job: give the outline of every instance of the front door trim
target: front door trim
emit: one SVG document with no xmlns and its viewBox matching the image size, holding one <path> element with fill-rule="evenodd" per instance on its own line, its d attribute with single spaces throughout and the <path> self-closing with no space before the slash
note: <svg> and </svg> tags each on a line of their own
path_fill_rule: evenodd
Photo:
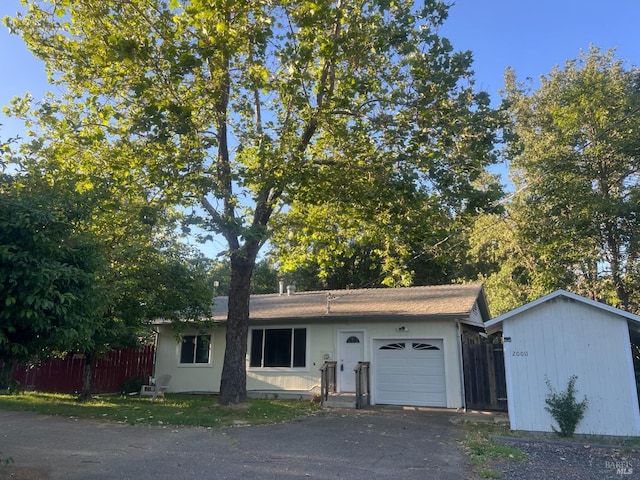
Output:
<svg viewBox="0 0 640 480">
<path fill-rule="evenodd" d="M 341 392 L 355 392 L 355 375 L 354 370 L 359 361 L 364 361 L 365 345 L 365 335 L 363 330 L 343 330 L 338 332 L 338 351 L 337 364 L 338 390 Z M 357 338 L 359 342 L 352 341 Z"/>
</svg>

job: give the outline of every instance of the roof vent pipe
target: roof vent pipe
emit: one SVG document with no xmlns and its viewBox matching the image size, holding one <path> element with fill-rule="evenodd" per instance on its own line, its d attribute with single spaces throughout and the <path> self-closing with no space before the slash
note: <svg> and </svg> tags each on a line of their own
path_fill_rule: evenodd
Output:
<svg viewBox="0 0 640 480">
<path fill-rule="evenodd" d="M 281 297 L 284 293 L 284 281 L 279 281 L 279 294 Z"/>
<path fill-rule="evenodd" d="M 296 293 L 296 289 L 295 285 L 288 285 L 287 288 L 287 295 L 290 296 Z"/>
</svg>

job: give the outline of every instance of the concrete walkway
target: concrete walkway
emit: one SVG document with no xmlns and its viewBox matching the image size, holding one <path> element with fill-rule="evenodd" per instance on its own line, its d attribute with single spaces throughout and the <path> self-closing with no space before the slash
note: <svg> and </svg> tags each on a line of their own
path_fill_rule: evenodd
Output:
<svg viewBox="0 0 640 480">
<path fill-rule="evenodd" d="M 280 480 L 317 478 L 419 480 L 427 479 L 460 480 L 469 477 L 465 472 L 465 457 L 457 442 L 461 430 L 451 420 L 456 412 L 439 410 L 408 411 L 378 409 L 353 411 L 326 410 L 317 415 L 278 425 L 216 429 L 177 427 L 141 427 L 16 412 L 0 411 L 0 459 L 11 456 L 15 463 L 10 467 L 0 466 L 0 479 L 28 480 L 43 479 L 87 480 L 110 479 L 276 479 Z"/>
</svg>

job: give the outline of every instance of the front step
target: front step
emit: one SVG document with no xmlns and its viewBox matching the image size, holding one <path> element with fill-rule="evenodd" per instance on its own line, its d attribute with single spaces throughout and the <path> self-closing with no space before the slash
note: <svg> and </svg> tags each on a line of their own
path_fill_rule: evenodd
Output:
<svg viewBox="0 0 640 480">
<path fill-rule="evenodd" d="M 323 407 L 335 408 L 339 408 L 356 409 L 356 398 L 355 394 L 341 393 L 339 394 L 330 394 L 327 400 L 323 402 Z"/>
</svg>

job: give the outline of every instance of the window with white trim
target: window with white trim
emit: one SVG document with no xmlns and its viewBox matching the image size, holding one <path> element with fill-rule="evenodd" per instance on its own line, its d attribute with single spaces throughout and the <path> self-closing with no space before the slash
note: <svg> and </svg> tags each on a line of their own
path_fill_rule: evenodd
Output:
<svg viewBox="0 0 640 480">
<path fill-rule="evenodd" d="M 211 341 L 211 335 L 182 335 L 182 339 L 180 347 L 180 364 L 208 364 L 210 359 Z"/>
<path fill-rule="evenodd" d="M 279 367 L 294 368 L 306 368 L 306 328 L 257 328 L 252 330 L 250 352 L 250 367 L 255 368 Z"/>
</svg>

